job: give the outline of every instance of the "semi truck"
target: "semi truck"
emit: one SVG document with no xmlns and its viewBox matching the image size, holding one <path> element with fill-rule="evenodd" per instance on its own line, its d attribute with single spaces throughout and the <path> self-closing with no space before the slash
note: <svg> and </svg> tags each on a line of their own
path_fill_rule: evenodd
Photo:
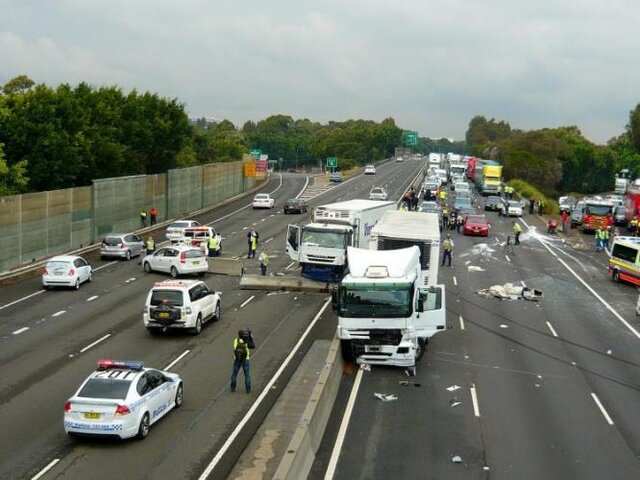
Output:
<svg viewBox="0 0 640 480">
<path fill-rule="evenodd" d="M 423 356 L 429 339 L 438 332 L 446 330 L 446 309 L 445 286 L 437 284 L 439 229 L 437 214 L 410 212 L 391 212 L 384 216 L 372 233 L 369 250 L 349 247 L 349 271 L 332 295 L 332 305 L 338 316 L 338 333 L 344 359 L 349 362 L 406 367 L 412 367 Z"/>
<path fill-rule="evenodd" d="M 631 230 L 630 222 L 635 218 L 640 220 L 640 179 L 637 179 L 627 185 L 624 202 L 625 208 L 625 216 L 627 221 L 628 229 Z"/>
<path fill-rule="evenodd" d="M 494 161 L 485 161 L 482 170 L 482 185 L 481 189 L 484 196 L 491 195 L 499 195 L 502 190 L 502 165 Z"/>
<path fill-rule="evenodd" d="M 475 157 L 471 157 L 468 159 L 466 173 L 467 178 L 473 182 L 475 182 L 475 178 L 476 168 L 477 158 Z"/>
<path fill-rule="evenodd" d="M 396 202 L 388 201 L 366 200 L 357 199 L 318 206 L 313 210 L 312 223 L 301 225 L 294 224 L 288 225 L 285 247 L 287 253 L 292 260 L 299 262 L 302 276 L 314 280 L 335 282 L 341 279 L 347 265 L 347 246 L 368 248 L 368 241 L 373 227 L 387 210 L 396 210 Z"/>
</svg>

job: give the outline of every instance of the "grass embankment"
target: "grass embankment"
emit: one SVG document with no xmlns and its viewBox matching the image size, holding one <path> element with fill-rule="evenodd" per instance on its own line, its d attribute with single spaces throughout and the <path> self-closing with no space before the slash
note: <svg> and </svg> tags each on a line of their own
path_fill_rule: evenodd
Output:
<svg viewBox="0 0 640 480">
<path fill-rule="evenodd" d="M 516 193 L 521 197 L 527 200 L 533 199 L 536 202 L 540 201 L 544 203 L 544 214 L 551 215 L 549 216 L 559 215 L 559 207 L 557 201 L 549 198 L 542 193 L 538 189 L 527 182 L 520 180 L 511 180 L 506 183 L 515 189 Z"/>
</svg>

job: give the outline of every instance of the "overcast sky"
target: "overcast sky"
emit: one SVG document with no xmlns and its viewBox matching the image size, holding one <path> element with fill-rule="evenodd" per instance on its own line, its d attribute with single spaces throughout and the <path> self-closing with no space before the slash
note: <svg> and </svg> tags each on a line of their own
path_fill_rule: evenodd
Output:
<svg viewBox="0 0 640 480">
<path fill-rule="evenodd" d="M 640 3 L 636 0 L 330 0 L 38 0 L 0 0 L 0 84 L 20 74 L 50 85 L 86 81 L 96 86 L 117 84 L 126 90 L 152 91 L 182 101 L 191 117 L 227 118 L 240 127 L 247 120 L 257 120 L 280 113 L 321 122 L 359 118 L 379 120 L 391 115 L 402 128 L 419 131 L 420 136 L 463 138 L 470 119 L 477 114 L 508 121 L 512 127 L 523 129 L 577 125 L 590 140 L 601 143 L 623 132 L 630 112 L 640 101 Z"/>
</svg>

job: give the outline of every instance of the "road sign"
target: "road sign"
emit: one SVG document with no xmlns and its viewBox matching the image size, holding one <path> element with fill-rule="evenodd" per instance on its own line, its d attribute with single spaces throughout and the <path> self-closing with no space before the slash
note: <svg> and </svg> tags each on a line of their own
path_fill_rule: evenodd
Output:
<svg viewBox="0 0 640 480">
<path fill-rule="evenodd" d="M 256 175 L 256 171 L 257 167 L 256 162 L 247 162 L 245 163 L 244 164 L 244 173 L 245 177 L 255 177 Z"/>
<path fill-rule="evenodd" d="M 337 157 L 327 157 L 326 162 L 327 169 L 328 168 L 337 168 Z"/>
<path fill-rule="evenodd" d="M 404 141 L 405 145 L 410 147 L 414 147 L 418 146 L 418 132 L 412 131 L 405 131 L 404 134 Z"/>
<path fill-rule="evenodd" d="M 254 157 L 256 160 L 259 159 L 262 153 L 261 149 L 251 149 L 250 151 L 250 155 Z"/>
</svg>

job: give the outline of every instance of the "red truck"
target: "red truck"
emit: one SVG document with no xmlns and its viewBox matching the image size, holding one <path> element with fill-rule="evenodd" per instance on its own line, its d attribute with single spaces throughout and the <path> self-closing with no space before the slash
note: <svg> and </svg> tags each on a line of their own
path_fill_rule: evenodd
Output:
<svg viewBox="0 0 640 480">
<path fill-rule="evenodd" d="M 625 216 L 628 225 L 634 217 L 640 220 L 640 179 L 638 179 L 633 182 L 627 185 L 627 189 L 625 195 Z"/>
<path fill-rule="evenodd" d="M 474 157 L 470 157 L 468 160 L 466 174 L 467 178 L 471 180 L 471 181 L 475 181 L 475 170 L 477 159 Z"/>
<path fill-rule="evenodd" d="M 594 231 L 599 228 L 603 229 L 613 225 L 614 221 L 613 214 L 613 202 L 606 200 L 602 200 L 586 199 L 584 207 L 582 229 L 584 231 Z"/>
</svg>

